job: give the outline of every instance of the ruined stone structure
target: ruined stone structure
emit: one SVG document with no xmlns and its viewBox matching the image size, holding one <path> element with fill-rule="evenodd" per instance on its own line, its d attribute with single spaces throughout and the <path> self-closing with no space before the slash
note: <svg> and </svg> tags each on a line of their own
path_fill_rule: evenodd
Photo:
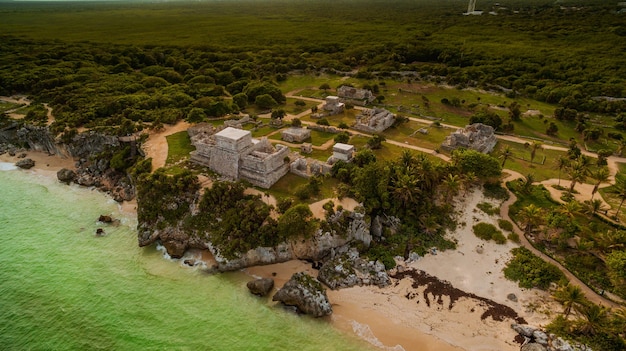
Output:
<svg viewBox="0 0 626 351">
<path fill-rule="evenodd" d="M 344 85 L 337 89 L 338 96 L 343 102 L 363 106 L 375 100 L 375 97 L 370 90 L 364 89 L 360 89 Z"/>
<path fill-rule="evenodd" d="M 325 104 L 323 106 L 323 110 L 328 111 L 330 115 L 338 114 L 343 112 L 345 107 L 345 105 L 340 99 L 338 96 L 328 96 L 327 95 Z"/>
<path fill-rule="evenodd" d="M 219 132 L 211 135 L 207 133 L 197 134 L 192 138 L 192 142 L 197 149 L 191 153 L 191 161 L 210 168 L 221 175 L 231 179 L 244 179 L 249 181 L 254 185 L 264 188 L 270 187 L 288 172 L 288 159 L 289 149 L 283 145 L 272 146 L 270 142 L 264 138 L 260 140 L 252 138 L 249 131 L 228 127 Z"/>
<path fill-rule="evenodd" d="M 328 174 L 331 170 L 331 166 L 327 164 L 324 164 L 316 160 L 300 157 L 290 164 L 290 172 L 295 174 L 301 177 L 308 178 L 312 177 L 312 176 Z"/>
<path fill-rule="evenodd" d="M 309 129 L 305 128 L 293 127 L 288 128 L 282 131 L 281 136 L 282 140 L 293 143 L 299 143 L 303 142 L 311 137 L 311 132 Z"/>
<path fill-rule="evenodd" d="M 460 147 L 471 149 L 484 153 L 488 153 L 491 152 L 496 144 L 497 140 L 495 136 L 493 127 L 480 123 L 476 123 L 467 126 L 463 129 L 459 129 L 448 136 L 440 146 L 444 149 L 450 151 Z"/>
<path fill-rule="evenodd" d="M 356 117 L 356 123 L 353 128 L 361 131 L 374 134 L 375 133 L 380 133 L 393 125 L 395 121 L 396 115 L 387 110 L 378 108 L 370 109 L 362 111 L 363 112 Z"/>
<path fill-rule="evenodd" d="M 304 143 L 301 145 L 300 152 L 300 153 L 304 154 L 308 154 L 312 153 L 312 144 L 310 143 Z"/>
<path fill-rule="evenodd" d="M 333 147 L 333 155 L 328 159 L 327 163 L 331 165 L 338 161 L 342 161 L 349 162 L 352 160 L 355 149 L 353 145 L 346 144 L 340 143 L 335 143 Z"/>
</svg>

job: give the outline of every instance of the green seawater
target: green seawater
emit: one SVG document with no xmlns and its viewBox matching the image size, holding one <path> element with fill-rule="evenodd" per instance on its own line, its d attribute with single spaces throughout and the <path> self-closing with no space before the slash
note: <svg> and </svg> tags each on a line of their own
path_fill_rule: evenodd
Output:
<svg viewBox="0 0 626 351">
<path fill-rule="evenodd" d="M 164 259 L 161 252 L 153 248 L 138 248 L 135 230 L 136 220 L 119 212 L 117 204 L 99 192 L 75 186 L 66 186 L 49 177 L 22 170 L 7 170 L 8 165 L 0 163 L 0 349 L 5 350 L 359 350 L 371 348 L 365 341 L 338 332 L 325 321 L 295 315 L 249 294 L 245 287 L 246 277 L 241 273 L 209 275 L 198 269 L 186 268 L 178 261 Z M 96 222 L 100 214 L 110 214 L 122 221 L 117 227 Z M 100 226 L 106 231 L 106 236 L 96 237 L 95 232 Z"/>
</svg>

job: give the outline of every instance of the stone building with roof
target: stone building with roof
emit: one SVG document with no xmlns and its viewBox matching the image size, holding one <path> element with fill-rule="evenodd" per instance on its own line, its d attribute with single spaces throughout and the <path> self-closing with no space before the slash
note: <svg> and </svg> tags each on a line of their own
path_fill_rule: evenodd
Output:
<svg viewBox="0 0 626 351">
<path fill-rule="evenodd" d="M 243 179 L 248 181 L 254 185 L 264 188 L 269 188 L 289 171 L 288 157 L 289 153 L 289 148 L 283 145 L 274 146 L 265 138 L 260 140 L 252 138 L 250 131 L 228 127 L 212 135 L 205 134 L 201 137 L 192 138 L 196 150 L 191 153 L 191 161 L 207 167 L 225 177 L 236 180 Z"/>
</svg>

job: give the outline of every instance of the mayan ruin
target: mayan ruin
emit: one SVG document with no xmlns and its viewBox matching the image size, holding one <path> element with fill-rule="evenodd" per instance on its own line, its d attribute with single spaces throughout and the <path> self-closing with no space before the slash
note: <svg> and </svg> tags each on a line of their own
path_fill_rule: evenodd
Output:
<svg viewBox="0 0 626 351">
<path fill-rule="evenodd" d="M 240 179 L 246 180 L 256 186 L 268 189 L 289 171 L 288 157 L 290 149 L 283 145 L 274 146 L 265 138 L 260 140 L 252 138 L 250 131 L 228 127 L 214 134 L 206 133 L 198 133 L 192 139 L 193 144 L 197 149 L 191 153 L 191 160 L 196 163 L 207 167 L 226 178 L 239 180 Z"/>
<path fill-rule="evenodd" d="M 360 131 L 368 133 L 381 133 L 393 125 L 395 121 L 396 115 L 385 109 L 377 108 L 369 109 L 362 111 L 362 113 L 356 116 L 356 123 L 353 128 Z"/>
<path fill-rule="evenodd" d="M 461 147 L 478 151 L 484 153 L 490 153 L 493 149 L 497 141 L 493 127 L 480 123 L 474 123 L 476 124 L 469 125 L 462 129 L 459 129 L 449 135 L 441 145 L 442 149 L 450 151 Z"/>
<path fill-rule="evenodd" d="M 374 101 L 375 97 L 371 91 L 366 89 L 361 89 L 343 85 L 337 89 L 337 93 L 339 98 L 345 103 L 351 103 L 351 104 L 363 106 Z"/>
</svg>

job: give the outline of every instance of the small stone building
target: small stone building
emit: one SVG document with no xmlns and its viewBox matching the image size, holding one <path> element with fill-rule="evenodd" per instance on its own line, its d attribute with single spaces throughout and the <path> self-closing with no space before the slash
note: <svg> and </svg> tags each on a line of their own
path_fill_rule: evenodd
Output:
<svg viewBox="0 0 626 351">
<path fill-rule="evenodd" d="M 342 102 L 338 96 L 328 96 L 327 95 L 325 104 L 323 105 L 323 109 L 328 112 L 332 115 L 338 114 L 343 112 L 345 108 L 345 104 Z"/>
<path fill-rule="evenodd" d="M 335 143 L 333 147 L 333 155 L 332 157 L 335 161 L 340 160 L 347 162 L 351 161 L 353 156 L 354 151 L 355 149 L 353 145 L 346 144 L 342 143 Z"/>
<path fill-rule="evenodd" d="M 373 134 L 377 133 L 381 133 L 385 130 L 393 125 L 395 121 L 396 115 L 385 109 L 377 108 L 373 109 L 369 109 L 362 111 L 363 112 L 356 117 L 356 123 L 353 128 L 361 131 Z"/>
<path fill-rule="evenodd" d="M 371 91 L 366 89 L 360 89 L 344 85 L 337 89 L 337 93 L 339 98 L 344 102 L 348 102 L 357 105 L 363 106 L 375 100 L 375 97 Z"/>
<path fill-rule="evenodd" d="M 472 149 L 484 153 L 491 153 L 497 142 L 493 127 L 480 123 L 476 123 L 467 126 L 463 129 L 459 129 L 448 136 L 441 145 L 442 149 L 449 151 L 462 147 L 468 149 Z"/>
<path fill-rule="evenodd" d="M 311 132 L 308 128 L 291 127 L 286 129 L 281 132 L 281 137 L 284 141 L 292 143 L 299 143 L 303 142 L 311 137 Z"/>
<path fill-rule="evenodd" d="M 206 166 L 223 176 L 232 179 L 244 179 L 249 181 L 254 185 L 264 188 L 270 187 L 289 171 L 288 157 L 290 149 L 283 145 L 274 146 L 265 138 L 260 140 L 252 138 L 249 131 L 228 127 L 214 134 L 192 139 L 196 150 L 191 153 L 191 160 L 201 165 Z"/>
</svg>

